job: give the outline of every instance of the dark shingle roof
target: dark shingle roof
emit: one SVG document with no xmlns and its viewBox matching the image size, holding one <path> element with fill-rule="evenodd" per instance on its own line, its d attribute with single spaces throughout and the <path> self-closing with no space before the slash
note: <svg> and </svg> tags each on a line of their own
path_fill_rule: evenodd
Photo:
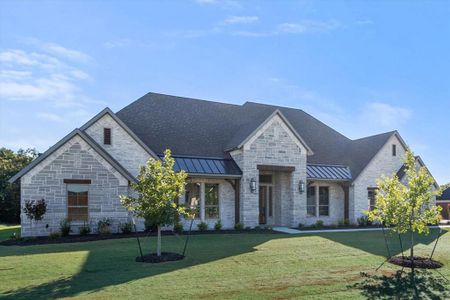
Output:
<svg viewBox="0 0 450 300">
<path fill-rule="evenodd" d="M 173 154 L 180 156 L 221 157 L 227 157 L 226 150 L 236 147 L 243 141 L 277 109 L 282 113 L 301 137 L 312 150 L 314 154 L 308 157 L 308 163 L 319 164 L 328 164 L 349 166 L 354 180 L 379 150 L 395 132 L 390 132 L 356 140 L 351 140 L 300 109 L 291 108 L 247 102 L 243 105 L 235 105 L 195 99 L 152 93 L 148 93 L 115 114 L 151 149 L 158 154 L 163 153 L 166 148 L 170 148 Z"/>
<path fill-rule="evenodd" d="M 437 197 L 437 200 L 450 200 L 450 187 L 449 187 L 445 190 L 444 190 L 441 196 Z"/>
</svg>

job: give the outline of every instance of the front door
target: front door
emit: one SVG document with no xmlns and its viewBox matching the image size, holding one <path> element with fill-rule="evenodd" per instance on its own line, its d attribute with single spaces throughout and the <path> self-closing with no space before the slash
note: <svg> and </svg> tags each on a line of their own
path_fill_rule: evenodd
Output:
<svg viewBox="0 0 450 300">
<path fill-rule="evenodd" d="M 259 223 L 262 224 L 272 224 L 273 222 L 273 186 L 271 185 L 262 185 L 262 183 L 259 187 Z"/>
</svg>

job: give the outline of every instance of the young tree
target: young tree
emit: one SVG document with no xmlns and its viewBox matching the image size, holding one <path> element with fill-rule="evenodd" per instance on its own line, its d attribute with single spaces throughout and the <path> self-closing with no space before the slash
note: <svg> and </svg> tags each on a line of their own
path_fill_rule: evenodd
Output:
<svg viewBox="0 0 450 300">
<path fill-rule="evenodd" d="M 416 160 L 412 152 L 407 151 L 405 161 L 406 171 L 405 175 L 407 180 L 404 185 L 396 175 L 389 177 L 384 177 L 378 181 L 378 191 L 376 195 L 376 202 L 375 209 L 368 213 L 368 218 L 373 221 L 378 221 L 400 234 L 410 232 L 410 259 L 412 263 L 412 270 L 414 274 L 414 233 L 425 234 L 429 234 L 429 224 L 438 224 L 440 217 L 440 207 L 433 204 L 433 199 L 441 193 L 441 189 L 434 189 L 434 180 L 425 167 L 417 167 Z"/>
<path fill-rule="evenodd" d="M 170 150 L 165 150 L 164 160 L 149 159 L 146 166 L 142 166 L 138 178 L 138 182 L 131 185 L 132 189 L 137 192 L 137 197 L 129 196 L 124 195 L 120 196 L 122 204 L 126 207 L 136 216 L 151 220 L 157 227 L 158 236 L 157 249 L 157 256 L 161 256 L 161 226 L 166 225 L 172 225 L 178 220 L 180 216 L 189 216 L 189 211 L 185 208 L 176 204 L 174 200 L 179 198 L 184 192 L 184 190 L 187 174 L 183 171 L 177 173 L 173 171 L 174 160 L 171 156 Z"/>
</svg>

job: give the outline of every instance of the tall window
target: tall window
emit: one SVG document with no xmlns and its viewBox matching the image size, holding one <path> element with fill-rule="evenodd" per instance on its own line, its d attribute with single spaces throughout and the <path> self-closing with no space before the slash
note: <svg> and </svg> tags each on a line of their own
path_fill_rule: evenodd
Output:
<svg viewBox="0 0 450 300">
<path fill-rule="evenodd" d="M 111 145 L 111 128 L 104 128 L 104 144 L 107 145 Z"/>
<path fill-rule="evenodd" d="M 69 184 L 67 185 L 68 199 L 68 219 L 71 221 L 88 221 L 88 185 Z"/>
<path fill-rule="evenodd" d="M 329 216 L 329 188 L 327 187 L 319 187 L 319 216 Z"/>
<path fill-rule="evenodd" d="M 215 218 L 219 218 L 219 185 L 217 184 L 205 184 L 205 218 L 210 219 Z"/>
<path fill-rule="evenodd" d="M 195 214 L 195 218 L 199 218 L 200 206 L 200 184 L 198 183 L 189 183 L 186 185 L 185 194 L 185 202 L 187 207 L 191 208 L 194 212 Z"/>
<path fill-rule="evenodd" d="M 314 186 L 310 186 L 307 190 L 307 216 L 313 217 L 316 216 L 316 187 Z"/>
<path fill-rule="evenodd" d="M 376 200 L 376 188 L 368 188 L 368 199 L 369 209 L 370 211 L 374 209 L 375 208 Z"/>
<path fill-rule="evenodd" d="M 396 156 L 396 146 L 394 143 L 392 146 L 392 156 Z"/>
</svg>

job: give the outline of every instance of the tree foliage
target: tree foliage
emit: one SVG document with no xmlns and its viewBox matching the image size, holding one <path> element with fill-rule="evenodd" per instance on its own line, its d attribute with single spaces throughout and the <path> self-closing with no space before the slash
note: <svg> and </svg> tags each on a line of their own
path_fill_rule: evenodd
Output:
<svg viewBox="0 0 450 300">
<path fill-rule="evenodd" d="M 395 175 L 391 177 L 384 177 L 378 181 L 378 191 L 376 195 L 376 202 L 374 211 L 368 212 L 368 219 L 374 221 L 378 221 L 399 234 L 410 232 L 410 253 L 409 258 L 412 263 L 412 280 L 414 276 L 414 234 L 429 234 L 429 224 L 437 224 L 440 219 L 440 213 L 441 207 L 435 205 L 434 201 L 435 197 L 441 194 L 441 189 L 434 186 L 435 182 L 433 178 L 425 167 L 416 165 L 416 159 L 411 151 L 407 151 L 405 161 L 406 171 L 405 175 L 406 181 L 402 183 L 399 178 Z"/>
<path fill-rule="evenodd" d="M 176 172 L 173 170 L 174 160 L 171 156 L 170 150 L 165 150 L 164 160 L 149 159 L 146 165 L 141 167 L 137 183 L 132 183 L 131 188 L 136 192 L 136 196 L 131 196 L 123 195 L 120 197 L 123 205 L 136 216 L 149 220 L 158 227 L 158 255 L 160 255 L 160 227 L 166 225 L 173 225 L 179 220 L 180 216 L 190 216 L 189 210 L 184 207 L 177 204 L 174 200 L 179 198 L 184 192 L 187 175 L 184 171 Z"/>
<path fill-rule="evenodd" d="M 37 157 L 37 151 L 34 149 L 19 150 L 15 152 L 9 149 L 4 148 L 0 148 L 0 222 L 11 223 L 20 223 L 20 186 L 18 182 L 12 184 L 8 182 L 9 179 L 27 165 L 34 159 Z"/>
<path fill-rule="evenodd" d="M 375 209 L 367 214 L 371 221 L 379 221 L 399 233 L 405 233 L 409 231 L 426 234 L 430 233 L 427 225 L 432 224 L 436 224 L 439 222 L 440 210 L 439 206 L 434 205 L 433 201 L 442 191 L 433 187 L 435 183 L 433 178 L 425 167 L 417 167 L 416 160 L 412 152 L 408 151 L 405 160 L 406 172 L 405 174 L 406 182 L 402 183 L 396 175 L 389 177 L 384 177 L 378 181 L 378 191 L 376 195 L 376 202 Z"/>
</svg>

